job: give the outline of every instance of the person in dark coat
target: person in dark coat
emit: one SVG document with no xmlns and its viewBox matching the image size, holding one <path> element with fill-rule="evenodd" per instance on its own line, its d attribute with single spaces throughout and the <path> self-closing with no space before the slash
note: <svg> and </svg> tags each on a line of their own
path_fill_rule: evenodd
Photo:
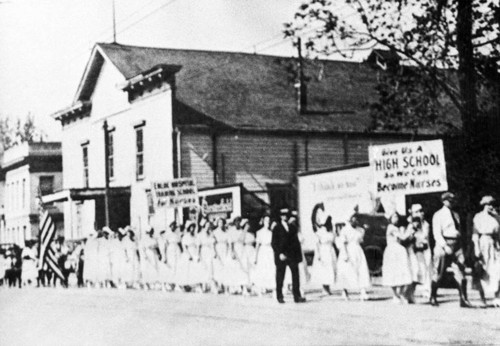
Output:
<svg viewBox="0 0 500 346">
<path fill-rule="evenodd" d="M 305 298 L 302 297 L 300 291 L 299 273 L 298 264 L 303 260 L 302 256 L 301 245 L 297 233 L 297 228 L 288 224 L 290 210 L 286 209 L 282 209 L 280 212 L 280 220 L 276 225 L 273 230 L 272 240 L 271 245 L 273 249 L 276 268 L 276 289 L 277 299 L 279 303 L 284 303 L 282 289 L 287 265 L 289 267 L 292 275 L 292 290 L 295 302 L 300 303 L 305 302 Z"/>
</svg>

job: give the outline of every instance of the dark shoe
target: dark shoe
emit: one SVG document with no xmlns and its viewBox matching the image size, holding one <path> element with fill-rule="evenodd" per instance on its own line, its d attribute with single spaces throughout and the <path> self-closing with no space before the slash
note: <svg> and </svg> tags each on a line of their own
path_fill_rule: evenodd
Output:
<svg viewBox="0 0 500 346">
<path fill-rule="evenodd" d="M 474 306 L 467 300 L 463 300 L 461 301 L 460 302 L 460 307 L 467 308 L 471 308 Z"/>
<path fill-rule="evenodd" d="M 278 303 L 283 304 L 285 303 L 284 299 L 282 298 L 280 299 L 278 299 Z"/>
<path fill-rule="evenodd" d="M 436 297 L 431 297 L 429 301 L 430 305 L 433 306 L 438 307 L 439 305 L 439 304 Z"/>
<path fill-rule="evenodd" d="M 296 304 L 297 303 L 302 303 L 306 302 L 306 299 L 302 297 L 300 297 L 294 300 Z"/>
</svg>

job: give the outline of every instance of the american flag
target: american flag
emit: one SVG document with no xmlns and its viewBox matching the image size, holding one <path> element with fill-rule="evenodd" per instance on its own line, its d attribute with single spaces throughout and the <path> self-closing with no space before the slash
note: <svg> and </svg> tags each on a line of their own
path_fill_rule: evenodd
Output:
<svg viewBox="0 0 500 346">
<path fill-rule="evenodd" d="M 42 214 L 40 225 L 40 268 L 45 268 L 46 263 L 48 267 L 55 275 L 57 275 L 63 283 L 65 279 L 61 269 L 58 264 L 58 260 L 54 251 L 51 246 L 51 244 L 54 238 L 56 233 L 56 229 L 53 220 L 49 213 L 45 208 L 42 199 L 40 191 L 39 196 L 40 206 Z"/>
</svg>

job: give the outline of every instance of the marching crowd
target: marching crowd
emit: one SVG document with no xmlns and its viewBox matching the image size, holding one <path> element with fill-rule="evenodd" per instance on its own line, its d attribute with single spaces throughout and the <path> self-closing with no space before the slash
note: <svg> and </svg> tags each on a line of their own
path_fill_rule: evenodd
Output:
<svg viewBox="0 0 500 346">
<path fill-rule="evenodd" d="M 361 246 L 365 232 L 356 213 L 338 232 L 334 230 L 331 216 L 327 215 L 324 204 L 320 203 L 313 208 L 311 220 L 316 242 L 312 267 L 307 267 L 302 248 L 304 239 L 297 225 L 297 214 L 286 209 L 281 210 L 279 219 L 273 221 L 269 215 L 263 216 L 258 227 L 251 227 L 249 220 L 238 217 L 228 222 L 222 218 L 211 221 L 205 217 L 198 217 L 196 222 L 187 220 L 184 224 L 172 222 L 167 229 L 157 233 L 151 228 L 138 241 L 132 227 L 121 228 L 114 232 L 106 227 L 79 243 L 69 246 L 60 238 L 53 244 L 64 279 L 53 277 L 47 267 L 39 268 L 35 243 L 29 243 L 22 251 L 19 259 L 11 252 L 0 258 L 0 280 L 11 285 L 46 285 L 59 279 L 61 286 L 67 286 L 69 273 L 74 272 L 79 287 L 158 290 L 226 294 L 261 295 L 273 292 L 279 302 L 283 303 L 283 286 L 291 289 L 295 302 L 304 302 L 304 283 L 321 287 L 327 295 L 338 289 L 347 301 L 351 291 L 358 291 L 362 300 L 369 299 L 370 276 L 365 255 Z M 394 303 L 414 304 L 416 285 L 421 285 L 431 305 L 438 306 L 437 291 L 445 276 L 450 276 L 459 293 L 461 307 L 471 307 L 467 295 L 466 266 L 459 217 L 455 210 L 455 196 L 448 192 L 442 195 L 443 207 L 433 215 L 432 226 L 425 220 L 422 205 L 412 204 L 407 220 L 396 213 L 390 216 L 386 232 L 387 246 L 384 253 L 382 271 L 382 284 L 392 288 Z M 500 227 L 496 202 L 492 196 L 485 196 L 481 201 L 482 210 L 474 217 L 472 238 L 474 251 L 473 278 L 483 304 L 486 305 L 486 292 L 494 292 L 494 306 L 500 306 Z M 430 241 L 431 232 L 435 243 L 432 249 Z M 17 278 L 15 269 L 17 265 L 21 269 Z M 288 266 L 290 275 L 285 275 Z"/>
</svg>

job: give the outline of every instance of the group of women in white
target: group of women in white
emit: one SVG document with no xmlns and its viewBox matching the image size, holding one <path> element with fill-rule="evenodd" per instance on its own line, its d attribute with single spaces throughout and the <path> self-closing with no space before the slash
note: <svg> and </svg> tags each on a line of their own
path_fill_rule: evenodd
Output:
<svg viewBox="0 0 500 346">
<path fill-rule="evenodd" d="M 359 291 L 361 300 L 368 300 L 367 290 L 370 286 L 370 276 L 366 258 L 361 245 L 363 241 L 365 230 L 360 226 L 357 214 L 352 215 L 347 223 L 338 233 L 334 231 L 331 216 L 327 216 L 325 212 L 325 208 L 323 203 L 318 203 L 313 209 L 311 220 L 314 233 L 316 237 L 316 247 L 310 277 L 311 286 L 315 286 L 321 285 L 327 294 L 332 294 L 332 288 L 341 289 L 344 299 L 348 300 L 350 291 Z M 338 250 L 338 257 L 335 248 L 335 246 Z"/>
<path fill-rule="evenodd" d="M 387 228 L 387 246 L 384 253 L 383 264 L 383 284 L 392 288 L 394 302 L 414 303 L 415 287 L 422 284 L 424 295 L 429 296 L 434 268 L 432 254 L 429 240 L 430 232 L 430 224 L 425 221 L 422 206 L 414 203 L 411 207 L 407 227 L 403 226 L 402 217 L 395 212 L 390 218 L 390 222 Z M 493 305 L 500 308 L 500 218 L 495 208 L 496 202 L 492 196 L 484 196 L 480 203 L 482 209 L 473 219 L 472 244 L 474 251 L 475 263 L 472 274 L 473 281 L 480 294 L 483 305 L 487 306 L 486 295 L 491 293 L 494 297 Z"/>
<path fill-rule="evenodd" d="M 261 228 L 255 233 L 250 231 L 250 225 L 247 219 L 236 218 L 228 224 L 221 218 L 211 222 L 204 217 L 197 223 L 188 220 L 183 226 L 172 222 L 168 229 L 156 236 L 153 229 L 149 229 L 139 242 L 135 240 L 135 234 L 129 226 L 114 233 L 107 227 L 96 236 L 88 239 L 85 248 L 84 279 L 89 287 L 98 287 L 115 286 L 121 288 L 138 288 L 206 292 L 220 293 L 247 294 L 254 292 L 259 294 L 271 291 L 275 285 L 275 270 L 273 252 L 271 246 L 272 233 L 269 216 L 264 216 L 261 222 Z"/>
<path fill-rule="evenodd" d="M 422 206 L 419 204 L 413 204 L 410 210 L 410 214 L 407 226 L 404 226 L 403 218 L 397 213 L 392 214 L 389 219 L 389 223 L 386 234 L 387 242 L 387 246 L 384 253 L 382 270 L 383 274 L 383 284 L 392 288 L 394 302 L 409 303 L 411 304 L 415 302 L 415 290 L 417 285 L 421 284 L 424 289 L 424 294 L 428 296 L 430 293 L 430 288 L 432 273 L 432 258 L 429 240 L 430 228 L 429 224 L 425 221 Z"/>
</svg>

